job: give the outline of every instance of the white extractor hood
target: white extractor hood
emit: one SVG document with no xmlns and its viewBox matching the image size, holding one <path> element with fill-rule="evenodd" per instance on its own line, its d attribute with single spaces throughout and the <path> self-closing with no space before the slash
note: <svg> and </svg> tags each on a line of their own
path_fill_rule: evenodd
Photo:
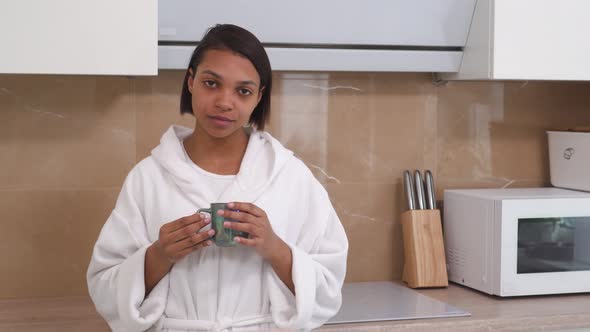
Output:
<svg viewBox="0 0 590 332">
<path fill-rule="evenodd" d="M 476 0 L 370 0 L 363 1 L 339 0 L 303 0 L 293 1 L 259 0 L 254 1 L 232 0 L 205 1 L 201 0 L 161 0 L 159 4 L 159 69 L 185 69 L 193 49 L 208 28 L 218 23 L 230 23 L 242 26 L 255 34 L 263 43 L 268 53 L 274 70 L 323 71 L 364 71 L 429 72 L 455 72 L 459 70 L 462 55 L 474 11 Z"/>
</svg>

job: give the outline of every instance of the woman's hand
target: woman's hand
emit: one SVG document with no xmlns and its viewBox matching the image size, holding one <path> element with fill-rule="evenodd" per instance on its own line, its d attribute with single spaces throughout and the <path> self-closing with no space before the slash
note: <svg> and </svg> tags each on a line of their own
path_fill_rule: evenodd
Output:
<svg viewBox="0 0 590 332">
<path fill-rule="evenodd" d="M 290 290 L 295 295 L 295 287 L 292 278 L 292 265 L 293 259 L 291 250 L 287 244 L 274 233 L 265 211 L 253 204 L 249 203 L 234 202 L 228 204 L 228 208 L 239 211 L 221 210 L 217 212 L 220 215 L 240 222 L 224 222 L 224 227 L 249 233 L 249 238 L 235 237 L 233 240 L 244 246 L 253 247 L 261 257 L 268 261 L 277 275 Z"/>
<path fill-rule="evenodd" d="M 265 211 L 253 204 L 247 203 L 233 202 L 228 204 L 228 208 L 233 210 L 221 210 L 217 213 L 226 218 L 235 220 L 240 222 L 232 222 L 228 221 L 224 222 L 224 227 L 249 233 L 249 238 L 238 237 L 236 236 L 233 240 L 243 245 L 255 248 L 259 255 L 267 260 L 271 260 L 281 246 L 286 245 L 274 232 L 271 226 Z"/>
<path fill-rule="evenodd" d="M 183 217 L 171 222 L 165 224 L 160 228 L 158 240 L 154 242 L 153 247 L 159 255 L 171 263 L 175 263 L 190 253 L 200 248 L 209 246 L 213 243 L 208 239 L 215 234 L 213 229 L 206 232 L 198 232 L 204 227 L 210 223 L 210 217 L 204 217 L 198 213 Z"/>
<path fill-rule="evenodd" d="M 196 213 L 192 215 L 183 217 L 163 225 L 160 229 L 159 233 L 159 237 L 147 250 L 145 255 L 144 270 L 145 296 L 147 296 L 157 284 L 169 271 L 172 268 L 173 264 L 195 250 L 211 245 L 209 238 L 215 233 L 212 229 L 207 232 L 197 233 L 210 222 L 210 218 L 204 218 L 200 214 Z"/>
</svg>

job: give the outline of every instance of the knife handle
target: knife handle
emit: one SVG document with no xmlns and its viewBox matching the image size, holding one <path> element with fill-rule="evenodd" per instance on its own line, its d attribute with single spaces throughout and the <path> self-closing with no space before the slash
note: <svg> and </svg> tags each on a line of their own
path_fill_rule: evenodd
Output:
<svg viewBox="0 0 590 332">
<path fill-rule="evenodd" d="M 409 210 L 413 210 L 416 208 L 415 201 L 415 197 L 413 183 L 411 173 L 407 170 L 405 171 L 404 172 L 404 188 L 407 204 Z"/>
<path fill-rule="evenodd" d="M 433 178 L 432 174 L 430 170 L 426 170 L 425 173 L 426 194 L 427 204 L 427 208 L 430 209 L 436 209 L 436 204 L 435 191 Z"/>
<path fill-rule="evenodd" d="M 421 174 L 419 170 L 416 170 L 414 176 L 416 193 L 417 201 L 417 209 L 421 210 L 426 209 L 426 205 L 424 193 L 424 185 Z"/>
</svg>

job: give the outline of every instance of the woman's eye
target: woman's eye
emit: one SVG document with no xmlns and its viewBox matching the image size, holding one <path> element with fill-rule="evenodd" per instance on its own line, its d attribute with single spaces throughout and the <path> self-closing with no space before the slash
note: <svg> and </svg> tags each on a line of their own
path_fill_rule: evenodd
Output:
<svg viewBox="0 0 590 332">
<path fill-rule="evenodd" d="M 246 96 L 246 95 L 250 95 L 253 93 L 249 90 L 244 88 L 243 89 L 239 89 L 239 93 Z"/>
<path fill-rule="evenodd" d="M 218 84 L 214 81 L 210 80 L 205 80 L 204 83 L 207 87 L 216 87 L 217 85 Z"/>
</svg>

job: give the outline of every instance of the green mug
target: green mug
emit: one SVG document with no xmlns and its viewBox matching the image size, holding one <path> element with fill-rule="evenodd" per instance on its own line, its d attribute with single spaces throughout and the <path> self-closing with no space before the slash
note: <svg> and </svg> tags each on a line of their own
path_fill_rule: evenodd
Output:
<svg viewBox="0 0 590 332">
<path fill-rule="evenodd" d="M 202 208 L 197 211 L 198 214 L 204 212 L 211 215 L 211 227 L 215 232 L 215 233 L 211 240 L 218 246 L 225 247 L 233 247 L 239 245 L 233 240 L 236 235 L 241 237 L 248 238 L 248 233 L 232 229 L 225 228 L 223 225 L 225 221 L 234 222 L 240 222 L 235 220 L 227 218 L 217 215 L 217 211 L 222 210 L 229 210 L 226 203 L 211 203 L 210 208 Z"/>
</svg>

